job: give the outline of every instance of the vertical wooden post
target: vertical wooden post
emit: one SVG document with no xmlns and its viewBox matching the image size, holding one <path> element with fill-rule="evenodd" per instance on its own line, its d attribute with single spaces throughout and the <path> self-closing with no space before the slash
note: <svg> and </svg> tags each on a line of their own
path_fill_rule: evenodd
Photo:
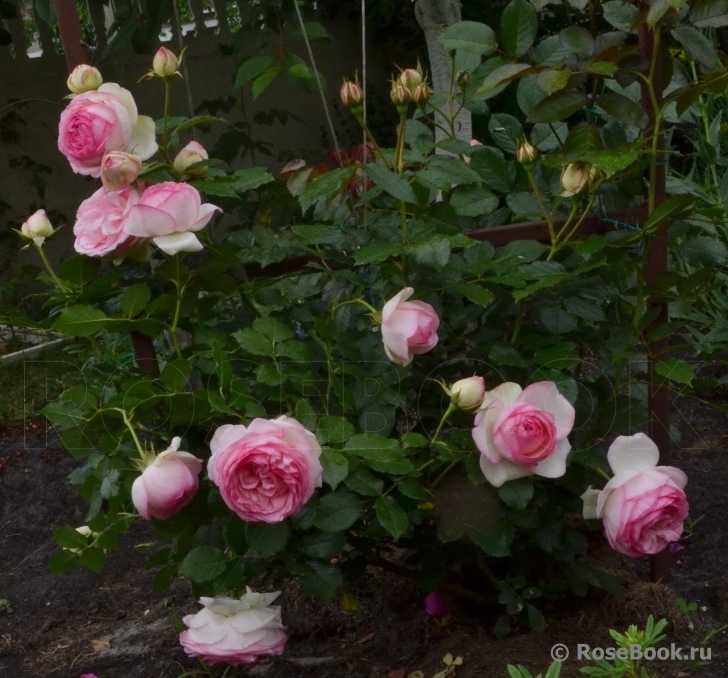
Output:
<svg viewBox="0 0 728 678">
<path fill-rule="evenodd" d="M 82 41 L 82 31 L 74 0 L 53 0 L 56 17 L 58 23 L 61 40 L 69 72 L 79 65 L 87 62 L 87 56 L 85 47 Z M 133 330 L 130 337 L 138 370 L 156 378 L 160 373 L 152 338 Z"/>
<path fill-rule="evenodd" d="M 82 31 L 74 0 L 53 0 L 55 13 L 65 57 L 69 72 L 79 65 L 88 61 L 83 39 Z"/>
<path fill-rule="evenodd" d="M 649 398 L 648 402 L 650 425 L 650 436 L 659 448 L 660 454 L 660 463 L 664 465 L 668 463 L 670 440 L 670 406 L 669 391 L 654 370 L 654 359 L 649 360 Z M 648 251 L 645 269 L 645 284 L 648 286 L 652 284 L 656 276 L 667 269 L 667 239 L 666 224 L 661 224 L 646 245 Z M 652 82 L 658 104 L 663 100 L 663 80 L 660 54 L 654 54 L 654 33 L 644 23 L 639 29 L 640 54 L 647 63 L 651 63 L 653 58 L 657 60 Z M 658 141 L 658 151 L 654 191 L 656 208 L 664 201 L 666 196 L 666 170 L 664 150 L 664 133 L 660 130 Z M 650 558 L 650 577 L 653 582 L 670 580 L 670 550 L 666 549 Z M 642 86 L 642 107 L 654 123 L 653 106 L 645 86 Z M 650 342 L 649 351 L 652 356 L 661 354 L 668 345 L 667 338 Z M 660 313 L 651 326 L 655 327 L 668 321 L 667 307 L 666 303 L 659 303 Z"/>
</svg>

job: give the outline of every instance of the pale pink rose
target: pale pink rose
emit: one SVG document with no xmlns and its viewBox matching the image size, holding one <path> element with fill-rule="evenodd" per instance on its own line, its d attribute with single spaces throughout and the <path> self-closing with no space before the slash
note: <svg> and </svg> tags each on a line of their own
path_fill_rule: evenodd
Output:
<svg viewBox="0 0 728 678">
<path fill-rule="evenodd" d="M 438 315 L 430 304 L 420 301 L 407 301 L 415 291 L 408 287 L 400 291 L 384 305 L 382 312 L 382 336 L 385 352 L 392 362 L 405 366 L 411 362 L 414 355 L 424 354 L 436 346 L 438 342 L 437 330 L 440 322 Z"/>
<path fill-rule="evenodd" d="M 136 180 L 141 170 L 141 161 L 137 156 L 121 151 L 112 151 L 104 156 L 102 160 L 101 171 L 101 179 L 105 188 L 110 191 L 114 191 L 131 184 Z"/>
<path fill-rule="evenodd" d="M 176 171 L 181 174 L 184 174 L 190 166 L 208 159 L 208 154 L 205 148 L 199 143 L 195 141 L 191 141 L 183 148 L 179 152 L 175 158 L 173 164 Z M 196 176 L 205 174 L 207 168 L 203 167 L 199 167 L 186 172 L 191 175 Z"/>
<path fill-rule="evenodd" d="M 101 171 L 101 161 L 106 153 L 123 150 L 136 154 L 142 161 L 150 158 L 157 150 L 154 122 L 150 117 L 139 115 L 132 94 L 115 83 L 105 83 L 96 90 L 86 92 L 75 97 L 61 114 L 59 127 L 58 148 L 68 159 L 74 172 L 99 178 Z"/>
<path fill-rule="evenodd" d="M 264 594 L 253 592 L 248 586 L 247 591 L 239 600 L 226 597 L 201 597 L 199 602 L 205 607 L 196 614 L 184 616 L 183 623 L 190 628 L 180 634 L 180 643 L 189 657 L 199 657 L 210 664 L 223 663 L 234 666 L 254 663 L 262 656 L 282 654 L 287 640 L 281 619 L 281 608 L 270 604 L 278 597 L 279 592 Z"/>
<path fill-rule="evenodd" d="M 67 82 L 67 86 L 71 92 L 78 95 L 87 91 L 98 89 L 103 83 L 103 79 L 100 72 L 95 68 L 89 65 L 81 64 L 74 69 L 68 77 Z"/>
<path fill-rule="evenodd" d="M 209 479 L 218 486 L 222 497 L 227 506 L 245 521 L 275 523 L 283 520 L 300 509 L 322 484 L 322 467 L 319 460 L 321 449 L 316 437 L 297 421 L 284 415 L 274 420 L 254 419 L 248 427 L 241 425 L 224 425 L 217 429 L 210 443 L 212 454 L 208 462 Z"/>
<path fill-rule="evenodd" d="M 210 220 L 216 211 L 223 211 L 218 207 L 209 203 L 201 204 L 201 198 L 198 190 L 186 183 L 164 182 L 148 187 L 131 211 L 124 227 L 127 234 L 144 238 L 152 238 L 155 244 L 166 253 L 172 255 L 181 251 L 190 252 L 199 251 L 204 248 L 193 232 L 202 229 Z"/>
<path fill-rule="evenodd" d="M 659 450 L 653 441 L 642 432 L 631 436 L 618 436 L 608 450 L 608 459 L 614 476 L 600 492 L 590 487 L 582 496 L 584 503 L 584 517 L 589 519 L 598 518 L 603 519 L 606 537 L 611 547 L 621 553 L 634 557 L 658 553 L 669 544 L 678 540 L 683 532 L 683 524 L 688 515 L 689 508 L 684 489 L 688 479 L 685 473 L 675 467 L 659 466 Z"/>
<path fill-rule="evenodd" d="M 425 598 L 425 608 L 428 615 L 433 616 L 446 616 L 452 613 L 451 607 L 440 592 L 434 591 L 436 592 L 429 593 Z"/>
<path fill-rule="evenodd" d="M 543 382 L 533 383 L 523 390 L 515 383 L 507 382 L 486 393 L 479 411 L 476 416 L 472 436 L 481 453 L 480 466 L 487 480 L 495 487 L 499 487 L 509 480 L 535 475 L 550 478 L 562 477 L 566 470 L 566 459 L 571 448 L 567 437 L 573 427 L 575 416 L 574 407 L 560 394 L 554 382 Z"/>
<path fill-rule="evenodd" d="M 164 521 L 177 512 L 193 498 L 197 491 L 199 484 L 198 476 L 202 467 L 202 460 L 187 452 L 179 451 L 180 438 L 175 436 L 168 449 L 158 455 L 133 482 L 131 495 L 134 505 L 142 516 L 148 520 L 151 516 Z"/>
<path fill-rule="evenodd" d="M 94 257 L 104 257 L 117 258 L 139 243 L 141 239 L 130 235 L 124 231 L 124 226 L 132 208 L 139 200 L 139 193 L 133 187 L 126 187 L 118 191 L 111 192 L 102 187 L 81 203 L 78 209 L 73 230 L 75 238 L 74 248 L 79 253 Z"/>
</svg>

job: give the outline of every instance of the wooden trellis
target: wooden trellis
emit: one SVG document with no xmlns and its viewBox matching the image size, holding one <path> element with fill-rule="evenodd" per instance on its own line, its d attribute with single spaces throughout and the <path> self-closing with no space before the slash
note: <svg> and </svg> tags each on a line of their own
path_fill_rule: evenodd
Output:
<svg viewBox="0 0 728 678">
<path fill-rule="evenodd" d="M 670 408 L 669 391 L 656 376 L 652 356 L 660 354 L 667 348 L 667 338 L 650 342 L 648 415 L 650 420 L 649 434 L 660 450 L 660 464 L 668 464 L 670 438 Z M 80 23 L 74 0 L 54 0 L 55 13 L 69 72 L 87 59 Z M 546 221 L 534 221 L 472 231 L 464 235 L 499 247 L 517 239 L 548 240 L 549 236 Z M 646 207 L 635 210 L 610 212 L 605 215 L 591 214 L 584 219 L 579 230 L 580 235 L 603 234 L 614 229 L 614 222 L 639 225 L 646 219 Z M 650 285 L 657 275 L 667 270 L 667 231 L 664 223 L 658 227 L 650 241 L 645 276 L 645 283 Z M 138 369 L 154 377 L 159 377 L 158 363 L 151 337 L 132 331 L 131 339 Z M 249 272 L 252 277 L 272 277 L 288 272 L 299 270 L 311 260 L 306 257 L 300 257 Z M 667 581 L 670 576 L 670 555 L 667 548 L 651 558 L 650 574 L 652 581 Z M 639 31 L 640 53 L 647 62 L 651 62 L 653 46 L 652 30 L 644 24 Z M 655 192 L 655 208 L 665 200 L 665 163 L 658 157 Z M 658 61 L 652 82 L 658 99 L 662 98 L 662 81 L 661 66 Z M 196 0 L 195 23 L 198 30 L 206 29 L 202 20 L 201 1 Z M 642 108 L 651 119 L 654 111 L 643 85 Z M 667 322 L 667 305 L 661 302 L 660 311 L 652 326 Z M 222 30 L 227 30 L 224 12 L 224 2 L 215 2 L 216 12 L 223 6 L 223 14 L 218 13 Z M 661 132 L 657 149 L 662 151 L 665 137 Z"/>
</svg>

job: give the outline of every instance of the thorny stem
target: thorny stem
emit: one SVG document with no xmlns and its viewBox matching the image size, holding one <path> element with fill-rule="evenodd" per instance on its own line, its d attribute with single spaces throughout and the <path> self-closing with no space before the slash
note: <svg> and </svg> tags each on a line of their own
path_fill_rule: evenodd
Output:
<svg viewBox="0 0 728 678">
<path fill-rule="evenodd" d="M 364 306 L 369 309 L 371 313 L 375 314 L 379 313 L 375 308 L 361 298 L 356 298 L 334 304 L 332 308 L 332 315 L 341 307 L 349 304 L 353 304 L 358 303 Z"/>
<path fill-rule="evenodd" d="M 70 290 L 65 286 L 61 282 L 51 265 L 44 251 L 42 246 L 36 245 L 35 246 L 46 269 L 56 285 L 62 292 L 66 293 L 70 293 Z"/>
<path fill-rule="evenodd" d="M 177 328 L 181 309 L 181 305 L 186 285 L 181 285 L 180 280 L 180 268 L 181 258 L 179 255 L 175 255 L 176 267 L 176 275 L 174 283 L 177 291 L 177 297 L 173 321 L 170 330 L 175 351 L 179 359 L 183 358 L 179 344 L 177 333 Z"/>
<path fill-rule="evenodd" d="M 147 455 L 142 447 L 138 437 L 134 428 L 126 412 L 123 408 L 112 408 L 121 413 L 124 423 L 129 431 L 132 437 L 138 452 L 143 460 Z"/>
<path fill-rule="evenodd" d="M 167 77 L 163 78 L 165 88 L 164 112 L 163 117 L 162 146 L 167 161 L 169 161 L 167 150 L 168 115 L 169 110 L 170 90 L 170 78 Z"/>
</svg>

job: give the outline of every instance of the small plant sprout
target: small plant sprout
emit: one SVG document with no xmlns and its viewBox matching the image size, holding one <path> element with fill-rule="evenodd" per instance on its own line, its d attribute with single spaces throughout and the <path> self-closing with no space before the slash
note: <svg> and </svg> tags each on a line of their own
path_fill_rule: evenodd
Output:
<svg viewBox="0 0 728 678">
<path fill-rule="evenodd" d="M 459 666 L 463 664 L 463 658 L 459 656 L 453 658 L 452 653 L 448 653 L 441 659 L 446 668 L 434 675 L 433 678 L 450 678 L 455 675 L 455 667 Z"/>
</svg>

